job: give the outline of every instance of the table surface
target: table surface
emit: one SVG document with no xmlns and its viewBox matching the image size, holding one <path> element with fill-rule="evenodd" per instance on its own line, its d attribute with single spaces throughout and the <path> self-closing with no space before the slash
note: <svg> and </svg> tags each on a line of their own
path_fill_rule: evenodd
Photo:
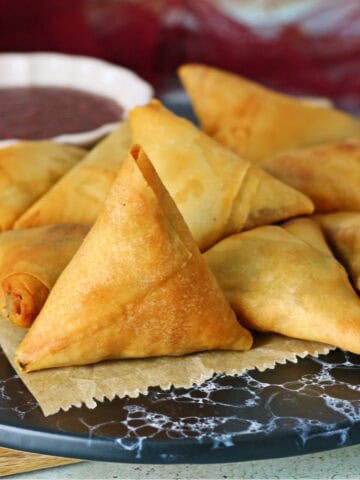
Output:
<svg viewBox="0 0 360 480">
<path fill-rule="evenodd" d="M 221 479 L 225 478 L 230 479 L 240 478 L 245 479 L 259 478 L 266 479 L 272 478 L 283 479 L 302 479 L 306 478 L 317 479 L 360 479 L 360 445 L 343 448 L 321 453 L 279 459 L 237 463 L 205 465 L 146 465 L 122 464 L 99 462 L 87 462 L 19 475 L 12 476 L 10 480 L 41 479 L 130 479 L 178 479 L 197 478 L 206 479 L 210 478 Z"/>
</svg>

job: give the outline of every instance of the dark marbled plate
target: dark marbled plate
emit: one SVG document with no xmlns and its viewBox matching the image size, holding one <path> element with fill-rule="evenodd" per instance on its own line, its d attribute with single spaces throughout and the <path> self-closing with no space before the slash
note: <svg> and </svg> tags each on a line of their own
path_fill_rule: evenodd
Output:
<svg viewBox="0 0 360 480">
<path fill-rule="evenodd" d="M 0 444 L 7 447 L 54 455 L 122 462 L 167 463 L 177 462 L 202 463 L 248 460 L 300 454 L 360 443 L 360 357 L 337 350 L 319 358 L 308 357 L 295 364 L 289 363 L 264 372 L 252 371 L 240 377 L 216 376 L 200 386 L 189 389 L 172 389 L 166 393 L 153 387 L 148 395 L 133 399 L 119 399 L 101 404 L 94 410 L 74 408 L 45 418 L 34 399 L 14 372 L 4 356 L 0 356 Z"/>
<path fill-rule="evenodd" d="M 253 371 L 239 377 L 217 375 L 200 386 L 189 389 L 174 389 L 166 392 L 151 387 L 149 394 L 135 399 L 118 399 L 100 404 L 95 410 L 73 408 L 68 412 L 44 417 L 32 396 L 14 372 L 4 355 L 0 353 L 0 446 L 54 455 L 95 460 L 148 463 L 207 463 L 262 459 L 307 453 L 360 443 L 360 357 L 336 350 L 319 358 L 310 357 L 263 372 Z M 194 119 L 189 105 L 181 92 L 164 96 L 163 100 L 179 114 Z"/>
<path fill-rule="evenodd" d="M 296 364 L 289 363 L 264 372 L 252 371 L 240 377 L 216 376 L 199 386 L 189 389 L 172 389 L 166 392 L 153 387 L 148 395 L 133 399 L 119 399 L 101 404 L 94 410 L 74 408 L 45 418 L 31 394 L 26 389 L 2 354 L 0 358 L 0 444 L 6 447 L 56 455 L 99 460 L 150 463 L 203 463 L 235 461 L 295 455 L 360 443 L 360 358 L 337 350 L 318 358 L 307 357 Z"/>
</svg>

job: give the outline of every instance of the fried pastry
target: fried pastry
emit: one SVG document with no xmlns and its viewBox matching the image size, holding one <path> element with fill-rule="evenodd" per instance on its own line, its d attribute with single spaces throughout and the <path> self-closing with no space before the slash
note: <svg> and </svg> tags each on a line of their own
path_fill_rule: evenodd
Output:
<svg viewBox="0 0 360 480">
<path fill-rule="evenodd" d="M 150 157 L 160 177 L 185 219 L 195 240 L 202 251 L 209 247 L 228 234 L 312 212 L 313 204 L 307 197 L 244 160 L 203 133 L 190 122 L 175 115 L 166 109 L 156 100 L 146 106 L 136 107 L 130 114 L 130 123 L 134 141 L 142 145 L 145 151 Z"/>
<path fill-rule="evenodd" d="M 337 213 L 322 215 L 318 215 L 314 217 L 320 224 L 329 243 L 338 257 L 347 269 L 354 284 L 359 291 L 360 289 L 360 213 L 356 212 L 339 212 Z"/>
<path fill-rule="evenodd" d="M 191 100 L 196 114 L 205 132 L 220 142 L 251 161 L 257 161 L 285 150 L 322 143 L 342 140 L 353 136 L 360 139 L 360 121 L 353 117 L 331 107 L 306 102 L 284 94 L 278 93 L 231 73 L 204 65 L 190 64 L 180 67 L 179 76 Z"/>
<path fill-rule="evenodd" d="M 22 141 L 0 149 L 0 231 L 11 229 L 16 219 L 42 195 L 46 192 L 71 168 L 83 157 L 86 152 L 82 149 L 70 146 L 57 144 L 49 141 Z"/>
<path fill-rule="evenodd" d="M 23 230 L 8 231 L 0 234 L 0 301 L 5 313 L 14 324 L 23 327 L 29 327 L 43 306 L 51 289 L 58 277 L 79 247 L 88 230 L 87 226 L 70 224 L 64 224 Z"/>
<path fill-rule="evenodd" d="M 70 171 L 50 190 L 19 218 L 15 224 L 15 228 L 27 228 L 51 224 L 64 223 L 91 224 L 95 221 L 111 185 L 116 177 L 122 161 L 131 145 L 130 130 L 127 122 L 123 122 L 118 128 L 102 141 L 75 167 Z"/>
<path fill-rule="evenodd" d="M 290 151 L 260 160 L 259 165 L 271 174 L 307 195 L 314 203 L 316 212 L 324 213 L 347 210 L 360 211 L 360 140 L 354 139 L 336 143 L 326 144 Z"/>
<path fill-rule="evenodd" d="M 360 300 L 351 286 L 344 268 L 333 256 L 326 244 L 320 228 L 315 222 L 309 219 L 298 219 L 288 222 L 284 227 L 274 226 L 266 226 L 232 236 L 222 241 L 206 252 L 204 256 L 233 308 L 246 327 L 265 332 L 276 332 L 290 337 L 326 343 L 360 354 Z"/>
<path fill-rule="evenodd" d="M 240 325 L 199 251 L 184 221 L 149 161 L 140 147 L 134 145 L 125 161 L 97 220 L 72 260 L 59 278 L 42 310 L 18 348 L 16 359 L 19 366 L 26 372 L 54 367 L 88 364 L 110 359 L 184 355 L 192 352 L 219 349 L 241 350 L 251 348 L 252 335 Z"/>
</svg>

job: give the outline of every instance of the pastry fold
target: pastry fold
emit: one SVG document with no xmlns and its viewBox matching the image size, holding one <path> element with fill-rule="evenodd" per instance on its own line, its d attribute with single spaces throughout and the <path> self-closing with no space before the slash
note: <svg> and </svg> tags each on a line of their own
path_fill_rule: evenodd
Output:
<svg viewBox="0 0 360 480">
<path fill-rule="evenodd" d="M 272 175 L 302 192 L 311 198 L 315 206 L 315 211 L 321 213 L 347 210 L 360 211 L 360 140 L 350 139 L 342 142 L 326 144 L 290 151 L 260 160 L 259 165 Z"/>
<path fill-rule="evenodd" d="M 24 230 L 16 230 L 5 232 L 0 235 L 0 301 L 4 312 L 13 323 L 22 327 L 29 327 L 40 311 L 50 291 L 60 274 L 77 250 L 88 231 L 88 227 L 81 225 L 64 224 Z"/>
<path fill-rule="evenodd" d="M 191 100 L 196 114 L 204 131 L 220 142 L 251 161 L 257 161 L 285 150 L 322 143 L 342 140 L 351 137 L 360 138 L 360 121 L 355 118 L 331 107 L 303 101 L 287 95 L 278 93 L 231 73 L 199 64 L 190 64 L 180 67 L 179 76 Z"/>
<path fill-rule="evenodd" d="M 131 145 L 130 130 L 127 122 L 122 122 L 119 127 L 90 151 L 83 160 L 70 171 L 51 189 L 20 217 L 15 224 L 15 228 L 27 228 L 45 225 L 64 223 L 91 224 L 95 221 L 108 192 L 118 172 L 122 161 Z"/>
<path fill-rule="evenodd" d="M 161 179 L 171 195 L 189 227 L 192 234 L 200 249 L 204 250 L 225 236 L 241 230 L 272 223 L 299 215 L 311 213 L 313 209 L 312 202 L 304 195 L 281 182 L 257 167 L 244 160 L 206 135 L 188 121 L 177 116 L 166 109 L 157 101 L 152 101 L 147 106 L 137 107 L 130 114 L 130 124 L 134 141 L 142 145 L 145 151 L 150 157 Z"/>
<path fill-rule="evenodd" d="M 141 148 L 134 145 L 122 166 L 97 220 L 72 260 L 61 275 L 49 296 L 47 302 L 19 347 L 16 356 L 18 364 L 25 372 L 54 367 L 87 364 L 107 359 L 130 358 L 188 354 L 192 352 L 217 349 L 249 349 L 252 343 L 251 334 L 240 325 L 199 251 L 182 217 Z"/>
<path fill-rule="evenodd" d="M 339 347 L 354 353 L 360 354 L 360 301 L 349 281 L 346 272 L 340 263 L 334 258 L 326 244 L 320 228 L 315 222 L 309 219 L 299 219 L 288 222 L 283 228 L 278 226 L 266 226 L 232 236 L 220 242 L 207 252 L 204 256 L 233 308 L 246 327 L 265 332 L 274 332 L 296 338 L 321 342 Z"/>
<path fill-rule="evenodd" d="M 354 212 L 340 212 L 331 214 L 314 216 L 314 219 L 320 224 L 329 243 L 337 256 L 344 265 L 349 273 L 356 288 L 360 291 L 360 213 Z"/>
<path fill-rule="evenodd" d="M 84 156 L 85 150 L 78 148 L 54 143 L 47 141 L 31 142 L 23 141 L 0 149 L 0 231 L 11 229 L 15 221 L 28 208 Z"/>
</svg>

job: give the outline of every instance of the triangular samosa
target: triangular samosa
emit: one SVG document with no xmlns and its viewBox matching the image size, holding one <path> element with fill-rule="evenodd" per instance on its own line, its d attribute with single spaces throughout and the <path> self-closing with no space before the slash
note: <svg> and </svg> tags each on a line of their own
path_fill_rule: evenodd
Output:
<svg viewBox="0 0 360 480">
<path fill-rule="evenodd" d="M 122 161 L 131 145 L 130 130 L 127 122 L 122 122 L 118 128 L 93 148 L 79 164 L 71 170 L 50 190 L 19 218 L 15 224 L 15 228 L 27 228 L 52 224 L 67 223 L 90 224 L 94 223 L 112 184 L 116 177 Z"/>
<path fill-rule="evenodd" d="M 264 332 L 276 332 L 290 337 L 327 343 L 360 355 L 360 300 L 352 288 L 344 268 L 332 255 L 326 244 L 320 228 L 315 222 L 309 219 L 298 219 L 290 222 L 283 227 L 275 226 L 260 227 L 250 231 L 231 236 L 214 246 L 204 256 L 233 308 L 245 326 Z"/>
<path fill-rule="evenodd" d="M 337 256 L 347 269 L 357 289 L 360 290 L 360 213 L 354 212 L 340 212 L 332 214 L 314 216 L 315 220 L 319 222 L 329 243 Z"/>
<path fill-rule="evenodd" d="M 0 305 L 5 309 L 5 313 L 14 324 L 23 327 L 29 327 L 41 309 L 50 291 L 60 274 L 71 259 L 82 242 L 89 228 L 83 225 L 64 224 L 21 230 L 14 230 L 0 233 Z"/>
<path fill-rule="evenodd" d="M 234 74 L 218 69 L 196 64 L 180 66 L 179 73 L 182 82 L 192 102 L 194 109 L 205 132 L 247 159 L 256 161 L 288 149 L 334 141 L 339 141 L 352 136 L 360 138 L 360 120 L 331 107 L 308 102 L 284 94 L 278 93 Z"/>
<path fill-rule="evenodd" d="M 48 141 L 22 141 L 0 149 L 0 231 L 11 229 L 15 221 L 28 208 L 84 156 L 85 151 L 79 148 L 58 144 Z"/>
<path fill-rule="evenodd" d="M 96 222 L 79 249 L 56 283 L 45 305 L 17 350 L 17 363 L 26 371 L 55 367 L 94 363 L 107 359 L 147 357 L 168 355 L 175 356 L 198 351 L 217 349 L 241 350 L 250 348 L 252 341 L 251 334 L 240 325 L 194 242 L 189 231 L 176 207 L 141 148 L 134 145 L 125 161 Z"/>
<path fill-rule="evenodd" d="M 130 123 L 134 141 L 142 145 L 153 163 L 163 183 L 170 193 L 188 225 L 193 236 L 201 250 L 208 248 L 226 235 L 256 226 L 271 223 L 312 212 L 313 208 L 312 202 L 307 197 L 244 160 L 203 133 L 190 122 L 177 116 L 166 109 L 157 101 L 153 101 L 146 106 L 138 107 L 130 112 Z"/>
<path fill-rule="evenodd" d="M 260 160 L 259 165 L 272 175 L 302 192 L 311 198 L 314 203 L 316 212 L 323 213 L 347 210 L 360 211 L 360 140 L 353 139 L 341 142 L 321 145 L 286 152 Z"/>
</svg>

